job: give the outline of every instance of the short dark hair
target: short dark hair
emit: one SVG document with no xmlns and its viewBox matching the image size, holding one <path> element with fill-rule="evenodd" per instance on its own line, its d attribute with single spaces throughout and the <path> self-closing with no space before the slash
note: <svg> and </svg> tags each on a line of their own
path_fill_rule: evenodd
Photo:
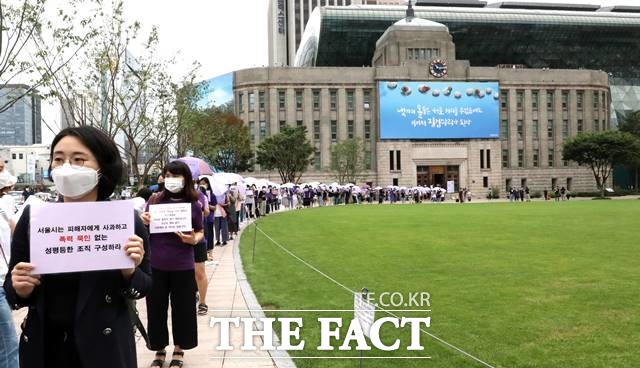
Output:
<svg viewBox="0 0 640 368">
<path fill-rule="evenodd" d="M 50 162 L 53 162 L 53 155 L 55 147 L 64 137 L 71 136 L 76 137 L 85 146 L 89 149 L 96 159 L 100 168 L 99 172 L 98 193 L 98 200 L 103 200 L 108 198 L 113 192 L 115 188 L 122 180 L 123 168 L 123 163 L 118 149 L 113 139 L 104 132 L 92 126 L 81 126 L 65 128 L 56 135 L 51 144 L 50 155 Z M 48 169 L 51 178 L 51 163 Z"/>
<path fill-rule="evenodd" d="M 162 175 L 166 177 L 166 173 L 168 172 L 174 175 L 181 176 L 184 178 L 184 186 L 181 192 L 177 195 L 183 198 L 189 202 L 196 202 L 199 198 L 198 192 L 195 189 L 191 171 L 189 167 L 185 163 L 181 161 L 175 160 L 165 165 L 162 171 Z"/>
<path fill-rule="evenodd" d="M 146 187 L 143 187 L 137 192 L 136 197 L 140 197 L 144 199 L 146 203 L 149 199 L 153 194 L 153 191 Z"/>
</svg>

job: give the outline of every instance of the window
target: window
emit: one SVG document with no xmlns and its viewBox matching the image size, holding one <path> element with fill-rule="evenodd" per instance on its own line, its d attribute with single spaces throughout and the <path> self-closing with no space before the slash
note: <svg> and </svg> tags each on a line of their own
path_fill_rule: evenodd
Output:
<svg viewBox="0 0 640 368">
<path fill-rule="evenodd" d="M 553 120 L 548 120 L 547 133 L 548 131 L 548 139 L 552 140 L 554 137 L 554 124 Z"/>
<path fill-rule="evenodd" d="M 583 109 L 584 93 L 583 91 L 578 91 L 576 95 L 576 103 L 578 111 Z"/>
<path fill-rule="evenodd" d="M 394 152 L 395 151 L 391 150 L 389 152 L 389 159 L 390 171 L 394 171 L 395 164 L 394 159 Z"/>
<path fill-rule="evenodd" d="M 599 107 L 599 94 L 598 92 L 594 92 L 593 95 L 593 105 L 594 109 L 598 109 Z"/>
<path fill-rule="evenodd" d="M 603 120 L 602 121 L 601 127 L 603 131 L 606 130 L 606 122 L 607 121 Z"/>
<path fill-rule="evenodd" d="M 522 120 L 518 120 L 517 123 L 517 134 L 518 140 L 523 140 L 523 132 L 524 134 L 523 127 L 523 122 Z"/>
<path fill-rule="evenodd" d="M 401 169 L 401 152 L 400 150 L 396 150 L 396 170 L 400 171 Z"/>
<path fill-rule="evenodd" d="M 261 141 L 266 138 L 267 130 L 266 121 L 260 121 L 260 128 L 259 126 L 260 132 L 260 139 Z"/>
<path fill-rule="evenodd" d="M 552 178 L 551 182 L 551 186 L 552 190 L 556 188 L 557 186 L 557 178 Z"/>
<path fill-rule="evenodd" d="M 286 126 L 286 121 L 282 120 L 280 120 L 279 123 L 279 131 L 282 132 Z"/>
<path fill-rule="evenodd" d="M 371 170 L 372 166 L 372 158 L 371 151 L 365 151 L 364 154 L 364 165 L 366 170 Z"/>
<path fill-rule="evenodd" d="M 594 129 L 595 131 L 599 131 L 600 130 L 599 127 L 599 121 L 600 120 L 596 119 L 594 121 Z"/>
<path fill-rule="evenodd" d="M 319 151 L 315 151 L 314 154 L 313 165 L 315 170 L 321 170 L 321 155 Z"/>
<path fill-rule="evenodd" d="M 508 120 L 502 120 L 501 123 L 500 127 L 501 129 L 501 138 L 504 139 L 508 139 L 509 135 L 509 129 Z"/>
<path fill-rule="evenodd" d="M 502 167 L 504 168 L 508 168 L 509 166 L 509 150 L 507 149 L 503 149 L 502 152 Z"/>
<path fill-rule="evenodd" d="M 238 96 L 238 101 L 239 111 L 242 112 L 244 111 L 243 97 L 244 93 L 239 93 Z"/>
<path fill-rule="evenodd" d="M 489 180 L 488 182 L 488 178 L 489 177 L 485 176 L 483 178 L 483 186 L 484 188 L 488 188 L 489 184 L 488 185 Z"/>
<path fill-rule="evenodd" d="M 554 148 L 549 148 L 548 151 L 548 165 L 549 167 L 553 167 L 554 165 Z"/>
<path fill-rule="evenodd" d="M 295 92 L 296 106 L 296 110 L 302 110 L 303 102 L 303 92 L 300 90 L 296 90 Z"/>
<path fill-rule="evenodd" d="M 335 90 L 331 90 L 330 93 L 330 106 L 331 110 L 336 110 L 337 108 L 337 91 Z"/>
<path fill-rule="evenodd" d="M 296 122 L 296 126 L 298 127 L 302 127 L 303 125 L 303 120 L 297 120 Z"/>
<path fill-rule="evenodd" d="M 569 92 L 567 91 L 563 91 L 562 94 L 561 98 L 562 100 L 562 106 L 563 110 L 567 110 L 568 106 L 568 100 Z"/>
<path fill-rule="evenodd" d="M 517 108 L 518 110 L 522 110 L 523 102 L 523 91 L 517 91 L 516 96 L 516 102 Z"/>
<path fill-rule="evenodd" d="M 370 108 L 371 92 L 369 89 L 365 89 L 363 93 L 363 102 L 364 110 L 369 110 Z"/>
<path fill-rule="evenodd" d="M 552 91 L 548 91 L 546 94 L 547 111 L 548 110 L 553 110 L 554 94 Z"/>
<path fill-rule="evenodd" d="M 532 91 L 532 108 L 533 110 L 537 110 L 538 109 L 539 101 L 539 95 L 538 91 Z"/>
<path fill-rule="evenodd" d="M 320 139 L 320 122 L 319 120 L 315 120 L 313 124 L 313 133 L 315 141 Z"/>
<path fill-rule="evenodd" d="M 338 141 L 337 140 L 337 122 L 336 120 L 332 120 L 331 123 L 331 140 L 334 142 Z"/>
<path fill-rule="evenodd" d="M 485 164 L 484 162 L 485 160 L 484 149 L 481 149 L 480 152 L 480 168 L 483 169 L 485 168 Z"/>
<path fill-rule="evenodd" d="M 486 152 L 486 168 L 489 169 L 491 168 L 491 154 L 490 156 L 491 150 L 487 149 Z"/>
<path fill-rule="evenodd" d="M 533 167 L 539 167 L 539 149 L 533 149 Z"/>
<path fill-rule="evenodd" d="M 353 139 L 354 137 L 354 121 L 349 119 L 347 127 L 348 133 L 348 139 Z"/>
<path fill-rule="evenodd" d="M 265 93 L 264 91 L 260 91 L 259 94 L 259 108 L 262 112 L 265 108 Z"/>
<path fill-rule="evenodd" d="M 249 99 L 248 103 L 249 109 L 250 112 L 254 111 L 255 103 L 255 94 L 251 92 L 251 93 L 248 94 Z"/>
<path fill-rule="evenodd" d="M 252 143 L 255 142 L 256 133 L 255 130 L 255 123 L 254 121 L 250 121 L 249 124 L 249 128 L 250 140 Z"/>
<path fill-rule="evenodd" d="M 508 108 L 508 91 L 501 91 L 501 107 L 503 110 L 507 110 Z"/>
<path fill-rule="evenodd" d="M 354 91 L 352 90 L 348 90 L 347 93 L 347 109 L 349 110 L 353 110 L 354 106 Z"/>
<path fill-rule="evenodd" d="M 439 55 L 439 48 L 407 48 L 407 60 L 430 60 Z"/>
<path fill-rule="evenodd" d="M 368 140 L 369 139 L 371 138 L 371 124 L 370 120 L 365 120 L 364 125 L 364 138 Z"/>
<path fill-rule="evenodd" d="M 313 109 L 315 110 L 319 110 L 320 108 L 320 91 L 318 90 L 313 90 Z"/>
<path fill-rule="evenodd" d="M 572 189 L 572 177 L 571 179 L 570 177 L 566 179 L 566 190 L 571 191 Z"/>
<path fill-rule="evenodd" d="M 14 152 L 12 155 L 12 159 L 16 160 L 14 159 L 16 159 L 16 155 Z"/>
<path fill-rule="evenodd" d="M 512 186 L 512 180 L 511 178 L 507 178 L 506 180 L 505 178 L 505 187 L 507 192 L 511 190 Z"/>
<path fill-rule="evenodd" d="M 569 121 L 565 119 L 564 121 L 563 119 L 562 133 L 563 139 L 567 139 L 569 135 Z"/>
<path fill-rule="evenodd" d="M 284 90 L 279 90 L 278 93 L 279 109 L 285 109 L 286 107 L 286 95 Z"/>
<path fill-rule="evenodd" d="M 538 140 L 539 138 L 539 121 L 536 119 L 532 121 L 532 132 L 533 140 Z"/>
<path fill-rule="evenodd" d="M 518 167 L 523 167 L 524 165 L 524 154 L 523 149 L 518 149 Z"/>
<path fill-rule="evenodd" d="M 584 129 L 583 119 L 578 119 L 577 122 L 577 133 L 582 133 Z"/>
</svg>

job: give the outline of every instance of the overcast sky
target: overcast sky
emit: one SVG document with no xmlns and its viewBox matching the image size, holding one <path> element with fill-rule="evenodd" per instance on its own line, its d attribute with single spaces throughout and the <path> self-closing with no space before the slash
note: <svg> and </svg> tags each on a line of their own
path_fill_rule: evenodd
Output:
<svg viewBox="0 0 640 368">
<path fill-rule="evenodd" d="M 176 78 L 182 75 L 184 70 L 190 66 L 193 61 L 198 61 L 202 66 L 198 74 L 198 79 L 206 79 L 236 70 L 253 67 L 267 65 L 268 61 L 267 36 L 267 14 L 268 0 L 182 0 L 178 1 L 162 0 L 125 0 L 125 16 L 132 21 L 139 20 L 146 31 L 153 25 L 158 26 L 160 34 L 160 53 L 162 57 L 168 58 L 178 55 L 178 63 L 172 72 Z M 560 1 L 548 0 L 528 0 L 541 2 L 610 5 L 640 5 L 640 0 L 564 0 Z M 59 119 L 59 107 L 43 104 L 43 117 L 55 127 Z M 49 142 L 55 134 L 43 126 L 43 143 Z"/>
</svg>

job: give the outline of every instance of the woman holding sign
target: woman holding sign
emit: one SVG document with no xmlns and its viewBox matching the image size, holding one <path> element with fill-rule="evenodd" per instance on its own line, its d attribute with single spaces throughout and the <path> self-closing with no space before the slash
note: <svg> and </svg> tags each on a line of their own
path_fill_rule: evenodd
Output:
<svg viewBox="0 0 640 368">
<path fill-rule="evenodd" d="M 169 367 L 181 367 L 183 363 L 184 350 L 197 347 L 197 327 L 196 306 L 194 298 L 197 289 L 195 279 L 194 247 L 204 239 L 203 215 L 189 167 L 181 161 L 173 161 L 163 168 L 164 190 L 149 200 L 148 207 L 159 206 L 153 209 L 154 215 L 160 213 L 159 207 L 174 204 L 188 204 L 190 208 L 192 232 L 156 232 L 154 224 L 162 220 L 154 217 L 148 212 L 142 214 L 143 221 L 150 226 L 152 234 L 150 236 L 152 253 L 151 261 L 153 280 L 153 287 L 147 298 L 148 331 L 152 350 L 156 350 L 156 355 L 150 367 L 163 367 L 166 354 L 165 348 L 169 343 L 169 334 L 167 326 L 169 302 L 171 306 L 173 342 L 175 346 Z"/>
<path fill-rule="evenodd" d="M 73 272 L 39 275 L 34 273 L 34 268 L 44 266 L 31 263 L 31 211 L 30 206 L 26 208 L 16 226 L 11 247 L 10 271 L 12 276 L 6 279 L 4 285 L 8 300 L 14 308 L 29 307 L 28 315 L 22 325 L 22 334 L 20 340 L 20 366 L 29 368 L 64 367 L 136 367 L 136 349 L 128 301 L 144 297 L 151 286 L 150 268 L 147 254 L 148 236 L 144 225 L 135 214 L 131 205 L 131 219 L 114 219 L 129 222 L 135 225 L 123 248 L 133 267 L 124 269 Z M 64 129 L 54 139 L 51 145 L 50 162 L 50 174 L 65 203 L 48 204 L 60 209 L 60 215 L 70 206 L 78 206 L 77 202 L 92 202 L 107 201 L 122 177 L 122 163 L 118 149 L 111 138 L 94 127 L 84 126 Z"/>
</svg>

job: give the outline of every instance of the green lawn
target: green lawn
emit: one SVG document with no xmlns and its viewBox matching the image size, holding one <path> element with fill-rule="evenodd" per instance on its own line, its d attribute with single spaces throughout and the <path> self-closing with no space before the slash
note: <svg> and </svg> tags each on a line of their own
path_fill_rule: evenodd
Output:
<svg viewBox="0 0 640 368">
<path fill-rule="evenodd" d="M 637 367 L 640 351 L 640 201 L 623 201 L 590 201 L 474 204 L 466 205 L 387 205 L 326 207 L 273 215 L 258 221 L 260 228 L 293 252 L 353 290 L 366 287 L 375 292 L 430 292 L 432 313 L 398 313 L 405 316 L 431 316 L 431 327 L 426 330 L 496 367 Z M 252 258 L 254 231 L 251 226 L 243 233 L 240 248 L 245 271 L 264 309 L 353 309 L 353 296 L 288 255 L 258 232 L 254 262 Z M 426 336 L 421 339 L 426 350 L 419 352 L 406 351 L 410 330 L 385 328 L 382 332 L 385 342 L 401 338 L 402 349 L 395 352 L 369 351 L 364 356 L 432 356 L 430 360 L 367 360 L 363 367 L 482 367 L 478 363 Z M 315 349 L 319 342 L 318 317 L 344 317 L 347 324 L 353 313 L 299 313 L 276 312 L 268 316 L 305 317 L 302 332 L 307 347 L 304 352 L 290 352 L 294 356 L 358 356 L 359 352 L 322 352 Z M 358 367 L 358 360 L 326 360 L 296 359 L 297 367 Z M 378 311 L 375 318 L 386 316 Z"/>
</svg>

